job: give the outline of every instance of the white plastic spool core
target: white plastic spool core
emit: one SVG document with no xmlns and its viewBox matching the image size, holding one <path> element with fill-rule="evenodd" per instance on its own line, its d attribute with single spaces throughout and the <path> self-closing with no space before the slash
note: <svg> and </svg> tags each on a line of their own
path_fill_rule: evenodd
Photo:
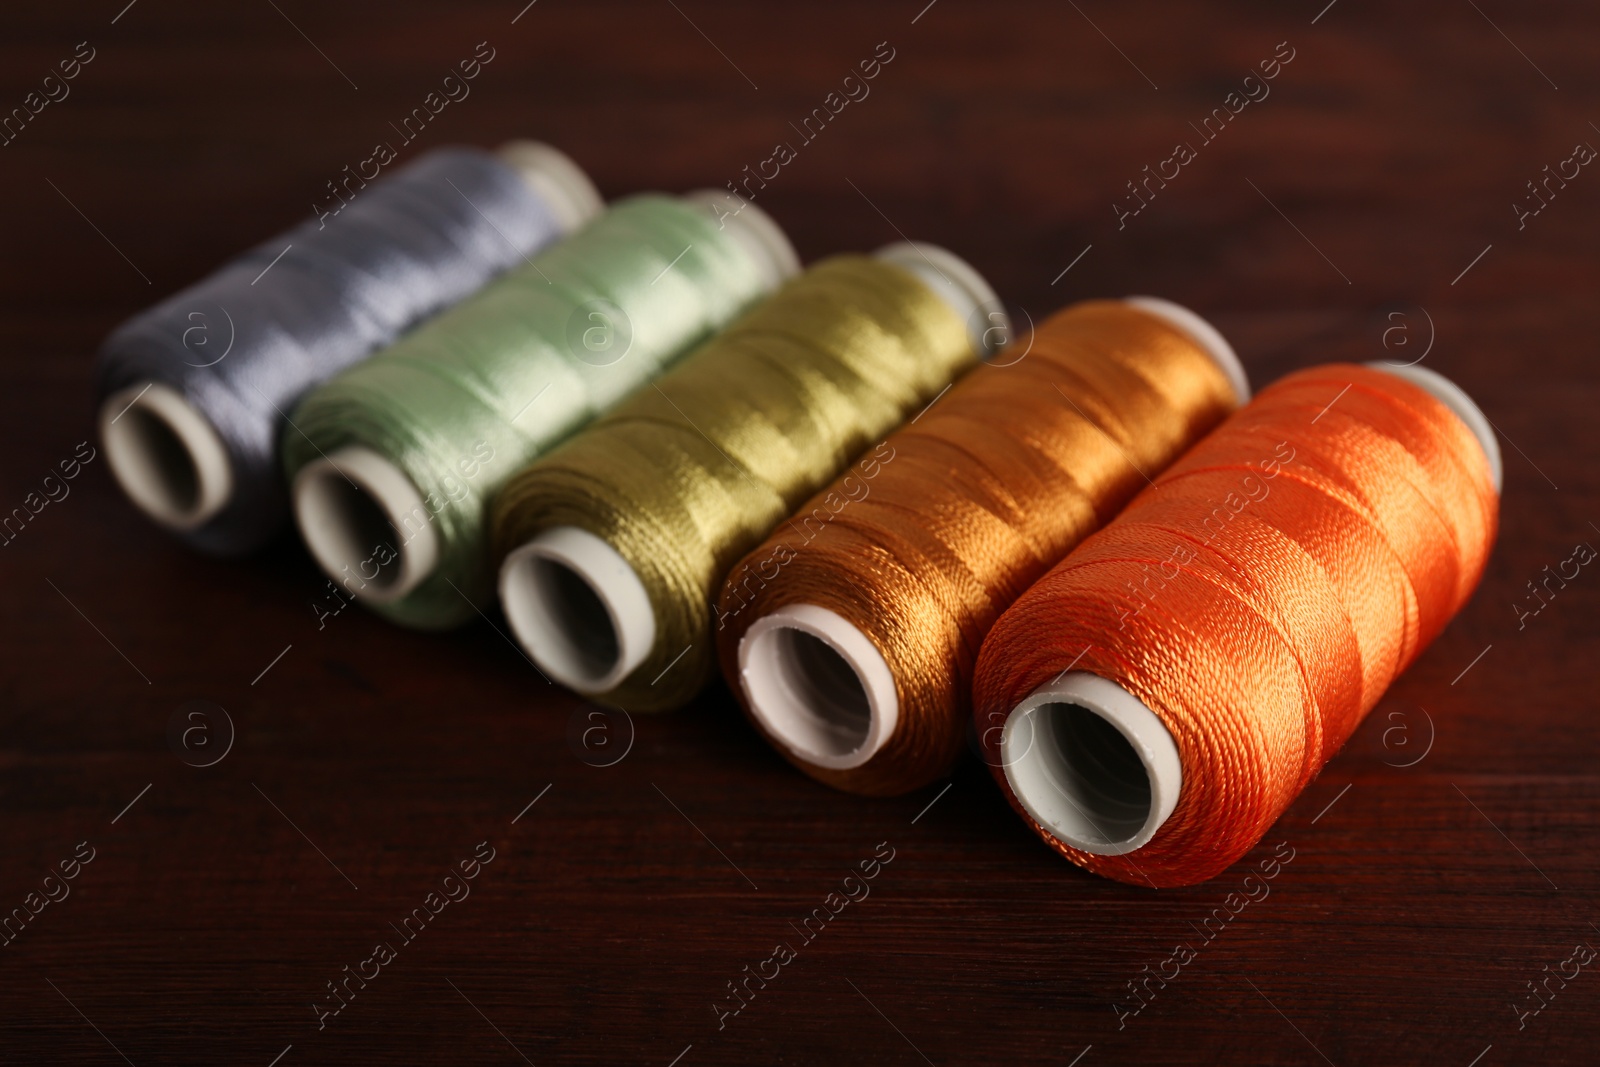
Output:
<svg viewBox="0 0 1600 1067">
<path fill-rule="evenodd" d="M 898 722 L 898 696 L 892 671 L 873 641 L 852 623 L 828 608 L 803 602 L 779 608 L 754 621 L 741 639 L 738 650 L 739 683 L 752 714 L 778 744 L 805 763 L 831 769 L 848 769 L 864 765 L 889 741 Z"/>
<path fill-rule="evenodd" d="M 1431 394 L 1453 412 L 1470 430 L 1482 448 L 1489 465 L 1493 487 L 1498 495 L 1502 491 L 1503 465 L 1500 449 L 1492 426 L 1482 411 L 1464 390 L 1442 375 L 1417 365 L 1399 365 L 1382 361 L 1374 361 L 1366 366 L 1389 373 L 1406 380 Z"/>
<path fill-rule="evenodd" d="M 136 383 L 105 398 L 99 409 L 99 431 L 113 474 L 128 497 L 153 520 L 175 530 L 191 530 L 207 522 L 224 508 L 234 492 L 233 470 L 226 447 L 212 425 L 181 393 L 166 385 L 147 381 Z"/>
<path fill-rule="evenodd" d="M 433 524 L 434 515 L 409 477 L 386 457 L 364 446 L 352 444 L 305 465 L 295 477 L 292 492 L 295 515 L 304 540 L 325 572 L 354 596 L 376 603 L 393 602 L 417 587 L 437 566 L 440 553 L 439 538 Z"/>
<path fill-rule="evenodd" d="M 1182 768 L 1175 742 L 1161 720 L 1143 703 L 1116 684 L 1090 673 L 1076 670 L 1036 690 L 1016 706 L 1004 725 L 1001 742 L 1002 766 L 1012 790 L 1027 812 L 1056 838 L 1080 850 L 1099 855 L 1121 855 L 1136 850 L 1150 840 L 1175 807 L 1182 785 Z"/>
<path fill-rule="evenodd" d="M 587 174 L 564 153 L 542 142 L 516 139 L 503 145 L 496 152 L 501 161 L 513 168 L 549 208 L 553 217 L 564 233 L 571 233 L 604 210 L 603 200 Z"/>
<path fill-rule="evenodd" d="M 811 765 L 835 769 L 854 768 L 867 762 L 892 736 L 898 720 L 898 700 L 892 671 L 875 645 L 858 629 L 832 610 L 802 603 L 780 608 L 758 619 L 741 640 L 738 653 L 740 683 L 754 716 L 784 747 Z"/>
<path fill-rule="evenodd" d="M 647 591 L 631 566 L 610 544 L 591 532 L 575 527 L 551 527 L 509 554 L 500 569 L 499 593 L 510 625 L 520 644 L 549 676 L 579 693 L 594 695 L 613 689 L 648 657 L 656 641 L 655 619 Z"/>
<path fill-rule="evenodd" d="M 731 211 L 727 205 L 737 198 L 724 191 L 703 188 L 684 195 L 683 200 L 692 205 L 708 209 L 714 219 L 757 264 L 764 292 L 770 292 L 800 272 L 800 261 L 791 243 L 782 229 L 770 216 L 747 200 Z"/>
</svg>

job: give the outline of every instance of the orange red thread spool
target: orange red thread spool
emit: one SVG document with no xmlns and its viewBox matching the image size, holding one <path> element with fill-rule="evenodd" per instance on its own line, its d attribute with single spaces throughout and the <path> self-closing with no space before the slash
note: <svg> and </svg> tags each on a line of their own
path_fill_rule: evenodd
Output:
<svg viewBox="0 0 1600 1067">
<path fill-rule="evenodd" d="M 1290 374 L 1230 418 L 1017 600 L 989 632 L 978 662 L 973 705 L 977 728 L 996 778 L 1017 810 L 1054 849 L 1092 871 L 1127 882 L 1157 886 L 1190 884 L 1216 875 L 1250 849 L 1343 744 L 1383 693 L 1462 607 L 1481 576 L 1496 530 L 1500 463 L 1492 432 L 1473 402 L 1446 380 L 1423 370 L 1333 365 Z"/>
</svg>

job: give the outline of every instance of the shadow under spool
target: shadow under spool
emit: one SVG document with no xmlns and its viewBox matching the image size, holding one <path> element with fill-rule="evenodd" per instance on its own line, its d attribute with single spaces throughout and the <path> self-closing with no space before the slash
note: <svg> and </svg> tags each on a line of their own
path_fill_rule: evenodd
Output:
<svg viewBox="0 0 1600 1067">
<path fill-rule="evenodd" d="M 225 343 L 209 334 L 221 330 L 220 317 L 230 326 L 229 348 L 242 341 L 246 350 L 234 355 L 235 362 L 252 359 L 248 339 L 234 334 L 241 326 L 279 346 L 274 355 L 289 356 L 282 342 L 292 334 L 277 316 L 294 313 L 272 285 L 250 292 L 276 262 L 268 263 L 248 286 L 241 283 L 254 270 L 259 251 L 248 262 L 232 264 L 152 309 L 149 327 L 137 317 L 109 341 L 102 364 L 121 358 L 126 330 L 165 329 L 172 309 L 180 311 L 172 326 L 182 338 L 170 338 L 169 380 L 145 376 L 117 386 L 99 402 L 98 428 L 113 475 L 127 496 L 147 517 L 205 549 L 226 552 L 252 549 L 277 528 L 276 509 L 263 500 L 238 501 L 241 496 L 282 498 L 275 461 L 258 464 L 245 459 L 246 452 L 272 450 L 282 417 L 259 408 L 272 399 L 234 394 L 219 381 L 200 378 L 178 364 L 204 369 L 211 349 Z M 573 231 L 602 210 L 601 198 L 585 174 L 565 155 L 541 142 L 515 141 L 503 146 L 494 157 L 517 176 L 555 223 L 554 236 Z M 293 403 L 300 393 L 371 351 L 375 344 L 369 324 L 332 323 L 347 332 L 343 339 L 324 343 L 314 356 L 297 347 L 285 365 L 259 368 L 255 374 L 284 408 Z M 425 280 L 458 298 L 539 245 L 517 248 L 486 215 L 483 219 L 500 237 L 483 241 L 476 267 L 457 278 L 461 265 L 440 263 L 436 280 L 415 271 L 406 280 L 413 286 Z M 280 239 L 341 262 L 347 251 L 334 251 L 334 241 L 343 237 L 336 219 L 332 237 L 308 223 Z M 351 204 L 360 214 L 392 209 L 398 187 L 392 177 Z M 411 308 L 412 319 L 396 324 L 402 329 L 435 308 L 436 301 L 406 288 L 387 297 L 391 305 Z M 336 293 L 343 281 L 330 273 L 325 287 Z M 368 313 L 353 305 L 342 312 L 351 319 Z M 371 281 L 358 270 L 349 284 L 366 285 Z M 190 333 L 202 338 L 190 351 Z M 218 427 L 219 415 L 235 425 Z M 263 469 L 273 485 L 262 484 Z M 311 269 L 329 270 L 327 262 Z"/>
</svg>

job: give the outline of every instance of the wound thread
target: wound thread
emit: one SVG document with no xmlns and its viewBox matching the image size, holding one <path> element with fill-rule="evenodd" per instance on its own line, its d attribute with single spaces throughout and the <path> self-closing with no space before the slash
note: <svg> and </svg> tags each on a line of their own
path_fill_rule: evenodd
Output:
<svg viewBox="0 0 1600 1067">
<path fill-rule="evenodd" d="M 1140 885 L 1180 886 L 1212 878 L 1246 853 L 1338 750 L 1387 689 L 1465 604 L 1483 571 L 1498 521 L 1495 461 L 1471 429 L 1433 391 L 1375 367 L 1332 365 L 1294 373 L 1268 389 L 1206 438 L 1022 596 L 992 628 L 978 659 L 974 713 L 997 779 L 1018 811 L 1055 850 L 1098 874 Z M 1074 765 L 1053 738 L 1063 724 L 1028 730 L 1030 714 L 1068 715 L 1085 707 L 1137 742 L 1130 709 L 1153 714 L 1181 764 L 1181 791 L 1168 817 L 1146 820 L 1147 839 L 1105 822 L 1113 798 L 1127 808 L 1133 794 L 1108 788 L 1102 769 Z M 1142 742 L 1123 771 L 1165 779 Z M 1077 695 L 1061 699 L 1054 686 L 1078 686 Z M 1098 696 L 1083 681 L 1110 683 Z"/>
</svg>

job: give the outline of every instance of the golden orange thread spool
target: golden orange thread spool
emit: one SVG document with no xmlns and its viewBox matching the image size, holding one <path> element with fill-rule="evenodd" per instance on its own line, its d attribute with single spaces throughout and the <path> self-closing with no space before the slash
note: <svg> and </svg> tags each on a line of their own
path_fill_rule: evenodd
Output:
<svg viewBox="0 0 1600 1067">
<path fill-rule="evenodd" d="M 1249 394 L 1242 369 L 1225 340 L 1195 315 L 1165 301 L 1086 302 L 1058 313 L 988 366 L 981 366 L 807 504 L 734 568 L 720 596 L 718 643 L 722 669 L 757 727 L 794 765 L 831 786 L 862 794 L 897 794 L 919 788 L 946 774 L 960 750 L 967 722 L 972 671 L 983 635 L 1012 600 L 1207 431 Z"/>
<path fill-rule="evenodd" d="M 1248 851 L 1336 752 L 1387 688 L 1463 606 L 1482 573 L 1496 530 L 1500 467 L 1493 432 L 1471 399 L 1446 380 L 1421 368 L 1333 365 L 1290 374 L 1234 415 L 1016 601 L 991 630 L 979 658 L 974 696 L 976 722 L 995 775 L 1015 807 L 1053 848 L 1091 871 L 1134 884 L 1183 885 L 1213 877 Z"/>
</svg>

